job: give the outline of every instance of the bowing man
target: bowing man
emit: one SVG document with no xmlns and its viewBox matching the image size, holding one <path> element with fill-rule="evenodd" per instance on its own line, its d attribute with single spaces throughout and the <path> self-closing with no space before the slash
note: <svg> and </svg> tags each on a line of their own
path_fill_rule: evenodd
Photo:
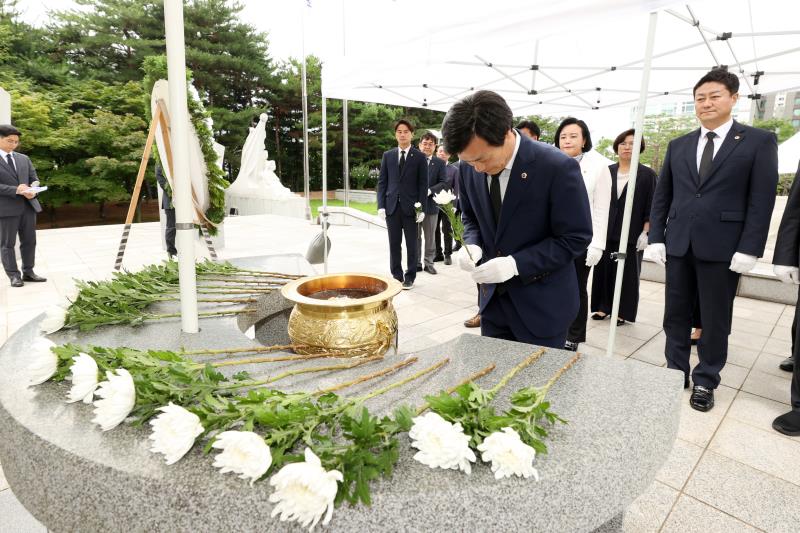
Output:
<svg viewBox="0 0 800 533">
<path fill-rule="evenodd" d="M 460 201 L 466 246 L 458 252 L 457 261 L 461 268 L 472 273 L 472 277 L 479 285 L 479 306 L 481 335 L 558 348 L 563 348 L 569 326 L 578 311 L 578 289 L 573 260 L 585 251 L 592 238 L 592 223 L 588 197 L 578 163 L 553 147 L 533 141 L 512 128 L 513 114 L 504 99 L 494 92 L 481 90 L 459 101 L 446 114 L 442 127 L 446 150 L 460 156 Z"/>
</svg>

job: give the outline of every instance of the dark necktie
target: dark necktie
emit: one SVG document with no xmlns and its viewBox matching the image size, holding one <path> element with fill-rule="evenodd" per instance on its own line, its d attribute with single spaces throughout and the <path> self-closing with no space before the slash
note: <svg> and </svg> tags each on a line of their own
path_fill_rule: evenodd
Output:
<svg viewBox="0 0 800 533">
<path fill-rule="evenodd" d="M 8 165 L 10 166 L 12 170 L 16 172 L 16 171 L 13 159 L 11 154 L 9 152 L 6 157 Z"/>
<path fill-rule="evenodd" d="M 714 147 L 713 139 L 717 136 L 714 132 L 710 131 L 706 135 L 707 141 L 701 156 L 700 164 L 698 172 L 701 182 L 710 174 L 712 166 Z"/>
<path fill-rule="evenodd" d="M 489 189 L 495 224 L 497 228 L 499 222 L 502 201 L 501 198 L 500 182 L 499 178 L 502 171 L 501 172 L 491 176 L 490 191 Z"/>
<path fill-rule="evenodd" d="M 404 150 L 401 150 L 401 154 L 399 162 L 399 169 L 401 175 L 406 161 L 405 152 Z"/>
</svg>

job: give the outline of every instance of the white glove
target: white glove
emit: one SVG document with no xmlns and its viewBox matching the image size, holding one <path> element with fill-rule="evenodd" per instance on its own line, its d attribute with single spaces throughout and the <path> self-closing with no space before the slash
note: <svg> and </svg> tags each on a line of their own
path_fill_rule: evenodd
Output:
<svg viewBox="0 0 800 533">
<path fill-rule="evenodd" d="M 386 210 L 384 209 L 378 209 L 377 215 L 381 220 L 385 220 L 386 218 Z"/>
<path fill-rule="evenodd" d="M 425 214 L 424 212 L 420 212 L 419 214 L 418 212 L 416 219 L 416 223 L 420 223 L 424 220 L 425 216 Z"/>
<path fill-rule="evenodd" d="M 797 285 L 800 284 L 800 268 L 792 266 L 774 265 L 774 272 L 777 277 L 783 282 Z"/>
<path fill-rule="evenodd" d="M 513 256 L 504 256 L 492 259 L 476 268 L 472 274 L 472 278 L 475 282 L 480 284 L 495 283 L 503 283 L 519 273 Z"/>
<path fill-rule="evenodd" d="M 648 235 L 646 231 L 642 231 L 637 240 L 636 245 L 636 251 L 643 251 L 647 248 L 648 244 Z"/>
<path fill-rule="evenodd" d="M 737 252 L 733 255 L 729 269 L 740 274 L 748 272 L 754 268 L 757 262 L 757 257 Z"/>
<path fill-rule="evenodd" d="M 482 250 L 479 246 L 472 244 L 468 244 L 461 247 L 457 253 L 456 259 L 457 263 L 462 270 L 469 272 L 474 272 L 476 263 L 482 258 Z M 469 258 L 471 254 L 472 259 Z"/>
<path fill-rule="evenodd" d="M 587 254 L 585 264 L 588 267 L 592 267 L 596 265 L 600 260 L 602 258 L 603 250 L 595 247 L 588 247 Z"/>
<path fill-rule="evenodd" d="M 431 196 L 432 193 L 430 188 L 428 189 L 427 190 L 427 195 L 430 196 Z"/>
<path fill-rule="evenodd" d="M 654 243 L 647 246 L 645 252 L 654 262 L 660 266 L 665 266 L 666 260 L 666 249 L 665 244 L 661 243 Z"/>
</svg>

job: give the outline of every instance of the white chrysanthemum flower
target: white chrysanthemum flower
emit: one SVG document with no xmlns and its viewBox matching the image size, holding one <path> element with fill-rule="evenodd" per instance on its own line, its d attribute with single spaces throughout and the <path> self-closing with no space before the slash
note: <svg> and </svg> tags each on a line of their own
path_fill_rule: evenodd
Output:
<svg viewBox="0 0 800 533">
<path fill-rule="evenodd" d="M 443 190 L 433 196 L 434 202 L 439 205 L 444 205 L 451 204 L 455 199 L 456 201 L 456 196 L 449 190 Z"/>
<path fill-rule="evenodd" d="M 71 374 L 72 386 L 69 392 L 67 401 L 70 403 L 81 400 L 88 404 L 92 403 L 94 392 L 98 385 L 98 367 L 96 361 L 86 353 L 80 352 L 77 356 L 73 357 L 73 363 L 71 367 Z"/>
<path fill-rule="evenodd" d="M 233 472 L 243 479 L 250 479 L 250 485 L 266 473 L 272 462 L 270 449 L 262 437 L 251 431 L 226 431 L 218 435 L 211 447 L 222 450 L 215 458 L 213 466 L 221 469 L 221 473 Z"/>
<path fill-rule="evenodd" d="M 417 209 L 421 208 L 421 203 L 419 202 L 415 202 L 414 205 L 415 209 Z"/>
<path fill-rule="evenodd" d="M 46 334 L 51 334 L 63 328 L 66 320 L 67 309 L 63 306 L 55 305 L 50 307 L 46 311 L 46 315 L 39 326 L 41 331 Z"/>
<path fill-rule="evenodd" d="M 58 364 L 58 358 L 52 350 L 55 344 L 46 338 L 40 337 L 34 340 L 31 346 L 30 361 L 27 368 L 29 380 L 29 385 L 38 385 L 48 380 L 54 375 L 57 370 Z"/>
<path fill-rule="evenodd" d="M 116 369 L 116 374 L 110 371 L 106 372 L 106 380 L 100 383 L 94 395 L 102 398 L 94 401 L 94 411 L 95 417 L 91 421 L 101 426 L 103 432 L 114 428 L 126 418 L 135 405 L 135 388 L 132 376 L 125 368 Z"/>
<path fill-rule="evenodd" d="M 270 502 L 276 503 L 270 516 L 280 515 L 280 521 L 298 521 L 303 527 L 310 526 L 308 531 L 312 531 L 324 513 L 326 516 L 322 522 L 323 526 L 331 521 L 335 497 L 338 489 L 337 482 L 343 479 L 341 472 L 335 470 L 327 471 L 322 467 L 319 459 L 309 447 L 305 449 L 305 462 L 288 464 L 270 479 L 270 484 L 276 488 L 269 498 Z"/>
<path fill-rule="evenodd" d="M 470 462 L 475 462 L 476 458 L 474 453 L 469 446 L 470 437 L 464 434 L 460 423 L 453 424 L 445 420 L 439 415 L 433 412 L 429 412 L 413 419 L 413 425 L 409 433 L 413 447 L 420 451 L 415 454 L 414 459 L 432 468 L 458 469 L 470 474 L 471 470 Z"/>
<path fill-rule="evenodd" d="M 538 482 L 539 478 L 537 470 L 532 466 L 536 453 L 534 449 L 522 441 L 518 433 L 509 427 L 505 427 L 499 432 L 495 432 L 490 435 L 478 446 L 478 450 L 482 452 L 482 459 L 486 462 L 491 462 L 491 468 L 497 480 L 514 475 L 526 478 L 534 477 Z"/>
<path fill-rule="evenodd" d="M 198 416 L 182 407 L 171 402 L 167 405 L 157 409 L 162 413 L 150 422 L 153 430 L 149 438 L 154 442 L 150 449 L 154 453 L 160 453 L 164 455 L 168 466 L 179 460 L 190 450 L 198 436 L 203 433 L 204 429 Z"/>
<path fill-rule="evenodd" d="M 67 302 L 67 306 L 73 302 L 77 300 L 80 293 L 80 289 L 77 285 L 73 285 L 67 289 L 64 294 L 64 297 Z"/>
</svg>

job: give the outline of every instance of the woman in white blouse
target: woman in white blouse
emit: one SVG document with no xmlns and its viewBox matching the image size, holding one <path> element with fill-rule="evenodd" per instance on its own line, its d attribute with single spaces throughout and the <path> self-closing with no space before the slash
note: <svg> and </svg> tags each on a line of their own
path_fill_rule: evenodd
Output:
<svg viewBox="0 0 800 533">
<path fill-rule="evenodd" d="M 574 260 L 578 280 L 580 299 L 579 312 L 568 332 L 565 349 L 576 351 L 579 343 L 586 341 L 586 325 L 588 314 L 588 301 L 587 284 L 591 268 L 599 262 L 606 246 L 607 227 L 611 196 L 611 178 L 609 168 L 611 161 L 593 150 L 589 129 L 584 121 L 571 117 L 562 120 L 555 134 L 555 146 L 579 163 L 589 199 L 592 217 L 593 237 L 586 252 Z"/>
</svg>

